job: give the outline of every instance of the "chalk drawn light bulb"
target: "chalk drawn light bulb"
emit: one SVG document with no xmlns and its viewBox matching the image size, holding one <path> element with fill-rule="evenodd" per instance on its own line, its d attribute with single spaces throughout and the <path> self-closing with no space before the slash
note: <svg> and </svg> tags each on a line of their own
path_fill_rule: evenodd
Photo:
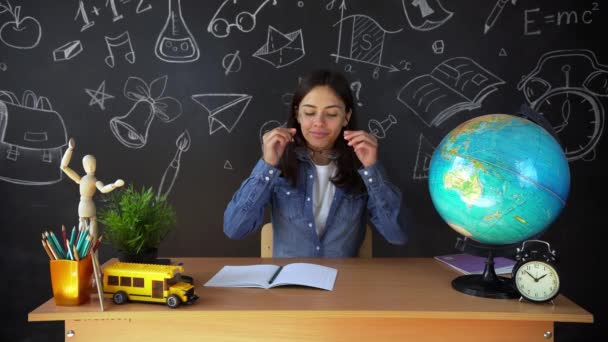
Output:
<svg viewBox="0 0 608 342">
<path fill-rule="evenodd" d="M 193 35 L 188 28 L 183 18 L 181 8 L 181 0 L 168 0 L 169 6 L 169 11 L 167 19 L 163 28 L 158 36 L 155 48 L 155 53 L 158 58 L 166 62 L 175 63 L 183 63 L 196 61 L 200 56 L 200 52 Z"/>
</svg>

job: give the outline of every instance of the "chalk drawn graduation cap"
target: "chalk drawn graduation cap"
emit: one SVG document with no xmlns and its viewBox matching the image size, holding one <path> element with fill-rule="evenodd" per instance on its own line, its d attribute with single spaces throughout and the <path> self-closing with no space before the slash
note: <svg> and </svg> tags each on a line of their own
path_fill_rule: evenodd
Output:
<svg viewBox="0 0 608 342">
<path fill-rule="evenodd" d="M 192 95 L 192 99 L 204 108 L 209 114 L 208 118 L 210 135 L 223 128 L 229 133 L 232 131 L 244 113 L 252 97 L 251 95 L 243 94 L 197 94 Z"/>
<path fill-rule="evenodd" d="M 267 35 L 267 42 L 252 55 L 255 57 L 261 59 L 271 64 L 278 69 L 289 65 L 304 57 L 305 53 L 302 33 L 301 29 L 290 33 L 284 34 L 273 27 L 269 25 Z"/>
</svg>

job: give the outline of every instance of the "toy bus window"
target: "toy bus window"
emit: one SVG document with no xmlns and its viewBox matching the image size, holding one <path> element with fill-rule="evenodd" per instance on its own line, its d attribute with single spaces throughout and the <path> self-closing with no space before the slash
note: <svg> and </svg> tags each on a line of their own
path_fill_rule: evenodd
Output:
<svg viewBox="0 0 608 342">
<path fill-rule="evenodd" d="M 108 285 L 117 286 L 118 284 L 118 277 L 116 276 L 108 276 L 108 282 L 107 280 Z"/>
<path fill-rule="evenodd" d="M 127 277 L 121 276 L 120 279 L 120 285 L 123 286 L 131 286 L 131 277 Z"/>
<path fill-rule="evenodd" d="M 179 273 L 176 273 L 172 278 L 168 279 L 166 279 L 166 284 L 169 286 L 176 284 L 180 279 L 181 278 Z"/>
<path fill-rule="evenodd" d="M 144 278 L 135 278 L 134 276 L 133 281 L 133 287 L 144 287 Z"/>
</svg>

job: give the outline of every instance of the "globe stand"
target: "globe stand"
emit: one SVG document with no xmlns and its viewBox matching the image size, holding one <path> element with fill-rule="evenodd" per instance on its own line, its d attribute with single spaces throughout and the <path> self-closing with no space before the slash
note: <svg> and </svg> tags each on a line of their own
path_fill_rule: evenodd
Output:
<svg viewBox="0 0 608 342">
<path fill-rule="evenodd" d="M 459 276 L 452 281 L 452 288 L 469 295 L 488 298 L 503 299 L 519 298 L 510 278 L 502 277 L 496 275 L 494 265 L 494 256 L 511 256 L 515 254 L 515 245 L 492 246 L 474 242 L 466 238 L 457 238 L 456 248 L 464 253 L 486 257 L 485 266 L 483 273 L 479 274 Z"/>
</svg>

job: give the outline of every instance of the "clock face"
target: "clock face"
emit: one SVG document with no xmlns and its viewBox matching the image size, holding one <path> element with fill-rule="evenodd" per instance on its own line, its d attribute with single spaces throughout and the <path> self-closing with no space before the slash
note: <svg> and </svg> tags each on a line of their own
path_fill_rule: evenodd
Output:
<svg viewBox="0 0 608 342">
<path fill-rule="evenodd" d="M 573 161 L 584 157 L 589 154 L 593 155 L 594 149 L 602 135 L 604 123 L 604 112 L 599 102 L 585 92 L 575 89 L 565 88 L 558 90 L 549 92 L 539 99 L 534 108 L 538 113 L 544 116 L 552 125 L 563 145 L 566 156 L 569 161 Z"/>
<path fill-rule="evenodd" d="M 558 294 L 560 286 L 559 276 L 555 268 L 546 262 L 533 260 L 524 263 L 517 269 L 514 280 L 517 289 L 522 296 L 534 302 L 543 302 L 551 300 Z"/>
</svg>

